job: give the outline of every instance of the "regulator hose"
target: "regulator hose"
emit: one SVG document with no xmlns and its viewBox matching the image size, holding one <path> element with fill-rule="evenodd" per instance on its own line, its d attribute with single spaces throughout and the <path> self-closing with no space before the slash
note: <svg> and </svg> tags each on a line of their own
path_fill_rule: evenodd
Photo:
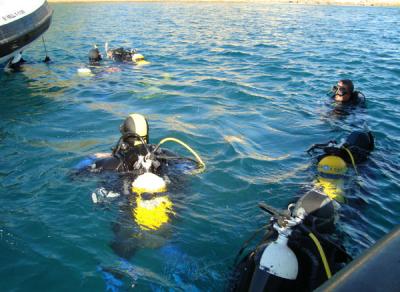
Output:
<svg viewBox="0 0 400 292">
<path fill-rule="evenodd" d="M 311 239 L 312 239 L 318 250 L 320 254 L 323 265 L 328 279 L 332 278 L 332 274 L 324 251 L 317 237 L 311 232 L 308 234 Z"/>
<path fill-rule="evenodd" d="M 343 146 L 342 148 L 347 152 L 351 160 L 352 164 L 353 167 L 357 176 L 359 175 L 358 173 L 357 166 L 356 168 L 354 157 L 350 150 L 346 147 Z"/>
<path fill-rule="evenodd" d="M 205 164 L 201 158 L 192 148 L 182 141 L 178 139 L 170 137 L 169 137 L 162 139 L 158 144 L 153 151 L 153 153 L 157 152 L 161 145 L 167 142 L 174 142 L 181 145 L 182 146 L 188 150 L 196 159 L 200 166 L 200 168 L 194 173 L 199 173 L 204 171 L 206 166 L 205 165 Z"/>
<path fill-rule="evenodd" d="M 120 151 L 122 144 L 123 141 L 128 138 L 134 138 L 140 140 L 142 144 L 145 148 L 148 155 L 149 154 L 151 153 L 149 147 L 141 136 L 135 133 L 131 132 L 126 132 L 128 133 L 123 134 L 118 141 L 116 146 L 113 150 L 113 155 L 117 154 Z"/>
</svg>

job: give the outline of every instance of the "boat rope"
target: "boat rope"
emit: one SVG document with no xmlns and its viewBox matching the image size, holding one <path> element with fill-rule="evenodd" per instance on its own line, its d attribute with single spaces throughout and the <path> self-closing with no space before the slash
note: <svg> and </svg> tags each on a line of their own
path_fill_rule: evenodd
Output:
<svg viewBox="0 0 400 292">
<path fill-rule="evenodd" d="M 45 43 L 44 36 L 42 36 L 42 40 L 45 51 L 46 56 L 45 57 L 44 62 L 46 63 L 52 60 L 50 58 L 48 55 L 47 48 Z"/>
</svg>

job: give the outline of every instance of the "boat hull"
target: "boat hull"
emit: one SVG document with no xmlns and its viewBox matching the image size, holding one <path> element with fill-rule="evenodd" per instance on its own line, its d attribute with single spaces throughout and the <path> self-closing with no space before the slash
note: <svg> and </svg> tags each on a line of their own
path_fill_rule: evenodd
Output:
<svg viewBox="0 0 400 292">
<path fill-rule="evenodd" d="M 16 55 L 20 53 L 34 41 L 42 35 L 49 27 L 51 23 L 53 11 L 45 1 L 43 5 L 31 13 L 23 17 L 11 22 L 5 24 L 0 27 L 0 64 L 7 62 L 13 58 Z"/>
</svg>

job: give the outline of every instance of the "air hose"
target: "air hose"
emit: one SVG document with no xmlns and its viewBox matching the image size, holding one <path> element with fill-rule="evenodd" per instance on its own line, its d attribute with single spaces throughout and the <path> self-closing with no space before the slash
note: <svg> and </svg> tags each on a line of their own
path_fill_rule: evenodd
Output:
<svg viewBox="0 0 400 292">
<path fill-rule="evenodd" d="M 179 144 L 185 148 L 195 157 L 198 162 L 200 166 L 200 168 L 194 173 L 199 173 L 204 171 L 206 166 L 205 165 L 205 164 L 198 154 L 189 146 L 185 143 L 178 139 L 170 137 L 166 138 L 165 138 L 160 141 L 154 150 L 154 152 L 156 152 L 162 144 L 166 143 L 167 142 L 174 142 L 178 144 Z"/>
<path fill-rule="evenodd" d="M 328 261 L 327 261 L 325 253 L 319 241 L 315 235 L 311 232 L 308 234 L 315 244 L 320 254 L 325 270 L 328 279 L 329 279 L 333 276 L 332 275 L 329 265 Z"/>
<path fill-rule="evenodd" d="M 357 176 L 359 175 L 358 173 L 357 166 L 356 168 L 354 157 L 351 152 L 347 147 L 342 147 L 348 154 L 350 158 L 354 169 Z"/>
</svg>

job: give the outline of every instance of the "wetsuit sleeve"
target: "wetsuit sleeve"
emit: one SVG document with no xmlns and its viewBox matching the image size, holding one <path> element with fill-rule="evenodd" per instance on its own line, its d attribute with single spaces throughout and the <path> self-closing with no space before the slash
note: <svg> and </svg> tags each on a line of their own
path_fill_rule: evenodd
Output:
<svg viewBox="0 0 400 292">
<path fill-rule="evenodd" d="M 94 162 L 94 169 L 99 170 L 117 170 L 117 171 L 123 168 L 123 164 L 121 160 L 115 157 L 110 157 L 108 158 L 100 159 Z"/>
</svg>

